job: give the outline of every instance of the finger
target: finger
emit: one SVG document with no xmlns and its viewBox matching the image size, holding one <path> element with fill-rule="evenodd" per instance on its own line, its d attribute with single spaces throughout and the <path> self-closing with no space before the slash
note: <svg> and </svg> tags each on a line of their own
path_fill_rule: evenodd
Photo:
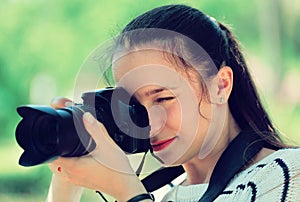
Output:
<svg viewBox="0 0 300 202">
<path fill-rule="evenodd" d="M 49 169 L 56 175 L 62 177 L 66 175 L 68 173 L 64 172 L 67 170 L 63 169 L 63 168 L 61 164 L 57 164 L 51 163 L 49 164 L 48 165 Z"/>
<path fill-rule="evenodd" d="M 87 130 L 96 143 L 96 148 L 90 154 L 91 157 L 101 164 L 111 169 L 126 173 L 134 173 L 129 161 L 124 152 L 113 140 L 109 135 L 105 128 L 103 124 L 99 122 L 88 112 L 83 115 L 83 119 L 86 130 Z"/>
<path fill-rule="evenodd" d="M 83 116 L 83 121 L 86 129 L 89 133 L 93 139 L 96 143 L 96 145 L 101 145 L 105 144 L 105 142 L 110 144 L 119 149 L 119 148 L 109 135 L 106 129 L 103 124 L 97 121 L 91 113 L 87 112 L 85 112 Z"/>
<path fill-rule="evenodd" d="M 58 169 L 58 165 L 51 163 L 49 163 L 48 166 L 50 170 L 54 173 L 56 173 L 58 171 L 57 167 Z"/>
<path fill-rule="evenodd" d="M 48 164 L 55 167 L 59 166 L 66 167 L 72 167 L 74 166 L 74 162 L 75 162 L 80 158 L 76 157 L 58 157 L 57 159 L 50 164 Z"/>
<path fill-rule="evenodd" d="M 62 166 L 54 164 L 49 164 L 48 166 L 51 171 L 55 174 L 61 174 L 62 172 Z"/>
<path fill-rule="evenodd" d="M 57 97 L 53 99 L 52 100 L 50 103 L 51 107 L 56 108 L 54 109 L 61 108 L 71 105 L 69 104 L 72 103 L 72 100 L 69 99 L 64 97 Z"/>
</svg>

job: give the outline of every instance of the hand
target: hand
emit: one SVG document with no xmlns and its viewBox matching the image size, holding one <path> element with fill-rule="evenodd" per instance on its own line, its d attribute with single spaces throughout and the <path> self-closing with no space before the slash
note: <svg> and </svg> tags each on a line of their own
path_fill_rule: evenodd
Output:
<svg viewBox="0 0 300 202">
<path fill-rule="evenodd" d="M 54 109 L 63 108 L 68 106 L 73 103 L 72 100 L 69 99 L 64 97 L 58 97 L 54 98 L 50 103 L 50 106 L 54 108 Z"/>
<path fill-rule="evenodd" d="M 67 106 L 73 102 L 69 99 L 64 97 L 56 97 L 51 101 L 50 106 L 54 108 L 54 109 L 63 108 Z M 61 177 L 59 176 L 61 176 L 57 169 L 57 165 L 53 164 L 54 163 L 49 163 L 48 165 L 50 169 L 56 176 L 53 176 L 53 180 L 55 178 L 56 180 L 54 181 L 60 181 L 61 184 L 63 182 L 67 184 L 68 183 L 65 178 Z"/>
<path fill-rule="evenodd" d="M 65 182 L 104 192 L 111 195 L 120 200 L 126 200 L 140 193 L 145 193 L 145 189 L 140 181 L 135 174 L 131 167 L 128 159 L 125 154 L 115 143 L 108 134 L 104 126 L 99 122 L 89 113 L 85 113 L 83 117 L 83 121 L 86 128 L 96 143 L 96 149 L 88 155 L 76 158 L 63 158 L 62 156 L 48 166 Z M 65 98 L 53 99 L 52 106 L 57 107 L 62 107 L 62 103 L 69 102 L 71 101 Z M 56 171 L 59 166 L 61 168 L 61 172 Z"/>
<path fill-rule="evenodd" d="M 54 163 L 49 163 L 48 165 L 51 170 L 53 174 L 46 201 L 49 202 L 56 202 L 63 201 L 67 202 L 69 201 L 71 202 L 80 201 L 81 196 L 83 191 L 82 187 L 74 185 L 67 180 L 61 172 L 59 172 L 58 166 Z M 53 108 L 57 109 L 58 108 L 63 108 L 72 103 L 73 102 L 69 99 L 62 97 L 58 97 L 54 99 L 53 99 L 50 104 Z"/>
</svg>

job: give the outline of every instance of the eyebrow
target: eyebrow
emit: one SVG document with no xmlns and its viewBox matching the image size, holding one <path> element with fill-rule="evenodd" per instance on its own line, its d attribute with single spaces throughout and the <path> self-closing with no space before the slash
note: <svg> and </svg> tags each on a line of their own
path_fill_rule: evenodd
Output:
<svg viewBox="0 0 300 202">
<path fill-rule="evenodd" d="M 157 89 L 151 90 L 146 92 L 146 94 L 145 92 L 146 96 L 148 96 L 159 93 L 167 89 L 165 88 L 159 88 Z"/>
<path fill-rule="evenodd" d="M 160 87 L 162 88 L 158 88 L 156 89 L 150 90 L 145 93 L 147 97 L 148 96 L 153 95 L 167 90 L 172 89 L 176 89 L 176 87 L 167 87 L 169 88 L 165 87 Z"/>
</svg>

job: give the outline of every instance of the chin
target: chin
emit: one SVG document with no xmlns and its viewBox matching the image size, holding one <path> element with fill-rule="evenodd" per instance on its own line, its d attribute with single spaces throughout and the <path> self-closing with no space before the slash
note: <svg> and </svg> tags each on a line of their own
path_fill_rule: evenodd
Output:
<svg viewBox="0 0 300 202">
<path fill-rule="evenodd" d="M 181 165 L 184 163 L 184 159 L 185 159 L 183 154 L 177 154 L 173 152 L 169 152 L 157 151 L 159 152 L 154 152 L 154 155 L 153 155 L 156 159 L 162 163 L 164 167 L 169 167 Z"/>
</svg>

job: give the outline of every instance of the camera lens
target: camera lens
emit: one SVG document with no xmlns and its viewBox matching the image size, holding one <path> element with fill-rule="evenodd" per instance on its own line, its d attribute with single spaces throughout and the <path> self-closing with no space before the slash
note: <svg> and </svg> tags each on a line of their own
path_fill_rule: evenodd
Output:
<svg viewBox="0 0 300 202">
<path fill-rule="evenodd" d="M 109 88 L 93 92 L 84 93 L 82 97 L 84 104 L 76 104 L 72 106 L 58 109 L 54 109 L 48 106 L 31 105 L 18 107 L 17 111 L 22 118 L 16 129 L 16 138 L 18 143 L 24 150 L 19 160 L 19 164 L 25 166 L 33 166 L 51 160 L 57 156 L 70 157 L 76 157 L 85 155 L 94 150 L 97 145 L 85 128 L 82 119 L 83 113 L 87 111 L 93 114 L 105 127 L 111 137 L 124 152 L 131 153 L 145 152 L 150 149 L 149 132 L 150 130 L 147 111 L 143 106 L 138 103 L 134 104 L 125 102 L 130 100 L 130 95 L 124 89 L 118 88 L 117 89 Z M 114 101 L 112 97 L 113 91 L 118 95 Z"/>
<path fill-rule="evenodd" d="M 57 152 L 57 147 L 59 139 L 58 138 L 58 130 L 59 132 L 57 121 L 52 117 L 47 115 L 43 115 L 45 116 L 38 117 L 34 124 L 33 129 L 33 140 L 37 150 L 43 154 L 45 155 L 49 155 L 53 154 Z"/>
</svg>

